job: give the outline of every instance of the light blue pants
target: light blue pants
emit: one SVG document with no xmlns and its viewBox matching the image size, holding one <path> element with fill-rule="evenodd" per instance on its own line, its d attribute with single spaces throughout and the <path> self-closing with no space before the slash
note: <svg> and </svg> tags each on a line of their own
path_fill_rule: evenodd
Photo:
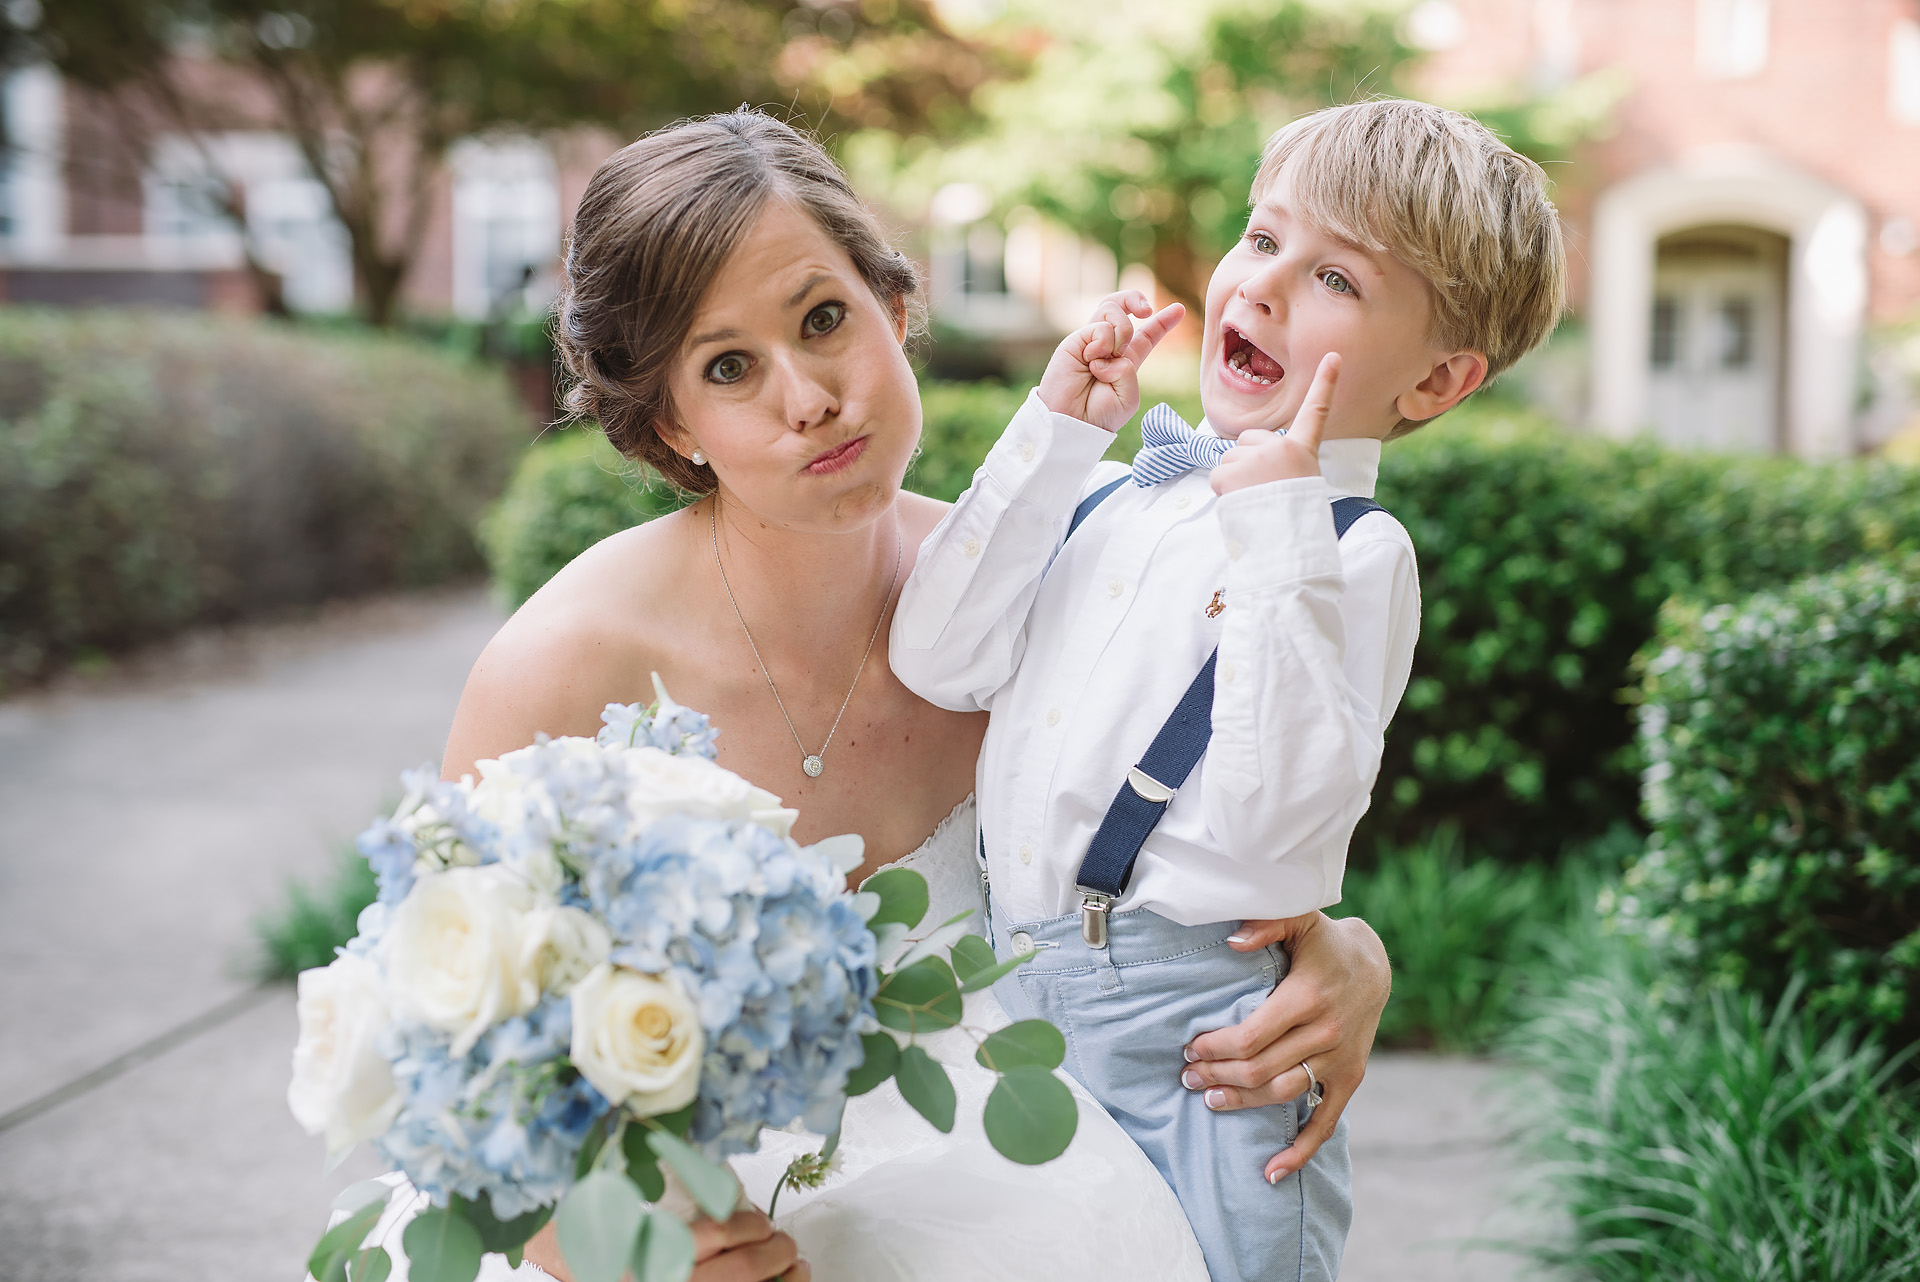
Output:
<svg viewBox="0 0 1920 1282">
<path fill-rule="evenodd" d="M 1034 923 L 1011 923 L 989 910 L 994 947 L 1002 959 L 1031 950 L 1038 955 L 997 983 L 995 993 L 1012 1018 L 1045 1018 L 1067 1036 L 1066 1067 L 1132 1136 L 1174 1190 L 1194 1230 L 1214 1282 L 1333 1282 L 1351 1221 L 1351 1174 L 1344 1118 L 1303 1170 L 1269 1186 L 1263 1173 L 1268 1160 L 1291 1144 L 1310 1112 L 1305 1097 L 1278 1106 L 1216 1113 L 1206 1107 L 1202 1093 L 1182 1086 L 1183 1049 L 1196 1035 L 1238 1023 L 1258 1008 L 1286 972 L 1289 958 L 1278 946 L 1243 954 L 1225 944 L 1236 921 L 1187 928 L 1144 909 L 1112 915 L 1107 949 L 1093 950 L 1082 941 L 1079 914 Z"/>
</svg>

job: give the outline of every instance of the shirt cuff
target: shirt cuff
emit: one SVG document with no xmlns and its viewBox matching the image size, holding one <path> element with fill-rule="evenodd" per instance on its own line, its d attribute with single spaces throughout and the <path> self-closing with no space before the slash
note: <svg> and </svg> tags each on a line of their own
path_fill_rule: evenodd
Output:
<svg viewBox="0 0 1920 1282">
<path fill-rule="evenodd" d="M 1233 587 L 1240 591 L 1255 591 L 1341 574 L 1341 563 L 1331 515 L 1333 492 L 1323 477 L 1305 477 L 1268 482 L 1234 491 L 1219 498 L 1215 506 L 1224 541 Z"/>
<path fill-rule="evenodd" d="M 1113 442 L 1115 434 L 1065 414 L 1053 412 L 1040 400 L 1036 388 L 1025 400 L 983 463 L 983 472 L 997 487 L 1024 504 L 1061 515 L 1069 514 L 1078 502 L 1087 477 Z"/>
</svg>

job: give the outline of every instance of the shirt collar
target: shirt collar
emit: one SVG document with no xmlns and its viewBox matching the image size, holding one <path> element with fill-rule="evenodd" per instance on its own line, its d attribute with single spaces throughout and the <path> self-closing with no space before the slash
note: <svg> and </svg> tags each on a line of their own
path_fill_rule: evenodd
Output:
<svg viewBox="0 0 1920 1282">
<path fill-rule="evenodd" d="M 1337 497 L 1356 496 L 1372 499 L 1375 495 L 1383 442 L 1372 438 L 1344 438 L 1322 442 L 1319 454 L 1322 474 Z M 1204 418 L 1196 427 L 1197 432 L 1209 435 L 1219 435 Z"/>
</svg>

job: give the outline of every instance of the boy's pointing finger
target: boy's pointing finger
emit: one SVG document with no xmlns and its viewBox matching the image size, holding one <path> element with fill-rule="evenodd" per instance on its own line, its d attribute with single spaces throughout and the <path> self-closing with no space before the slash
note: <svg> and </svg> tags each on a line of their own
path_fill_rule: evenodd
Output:
<svg viewBox="0 0 1920 1282">
<path fill-rule="evenodd" d="M 1322 358 L 1306 396 L 1289 429 L 1288 437 L 1296 444 L 1316 454 L 1319 450 L 1330 415 L 1333 397 L 1338 382 L 1341 360 L 1339 354 L 1329 352 Z"/>
</svg>

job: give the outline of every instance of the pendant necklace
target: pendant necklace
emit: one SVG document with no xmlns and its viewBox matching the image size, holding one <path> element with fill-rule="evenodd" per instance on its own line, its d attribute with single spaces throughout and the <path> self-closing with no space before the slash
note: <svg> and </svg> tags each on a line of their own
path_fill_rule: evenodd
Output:
<svg viewBox="0 0 1920 1282">
<path fill-rule="evenodd" d="M 732 607 L 793 738 L 803 755 L 801 767 L 806 775 L 817 779 L 824 771 L 823 757 L 835 734 L 874 645 L 896 588 L 901 561 L 901 540 L 896 533 L 896 557 L 892 581 L 859 666 L 819 753 L 808 753 L 781 699 L 769 670 L 754 641 L 726 576 L 717 541 L 717 519 L 718 497 L 716 492 L 710 511 L 710 539 L 718 571 Z"/>
</svg>

